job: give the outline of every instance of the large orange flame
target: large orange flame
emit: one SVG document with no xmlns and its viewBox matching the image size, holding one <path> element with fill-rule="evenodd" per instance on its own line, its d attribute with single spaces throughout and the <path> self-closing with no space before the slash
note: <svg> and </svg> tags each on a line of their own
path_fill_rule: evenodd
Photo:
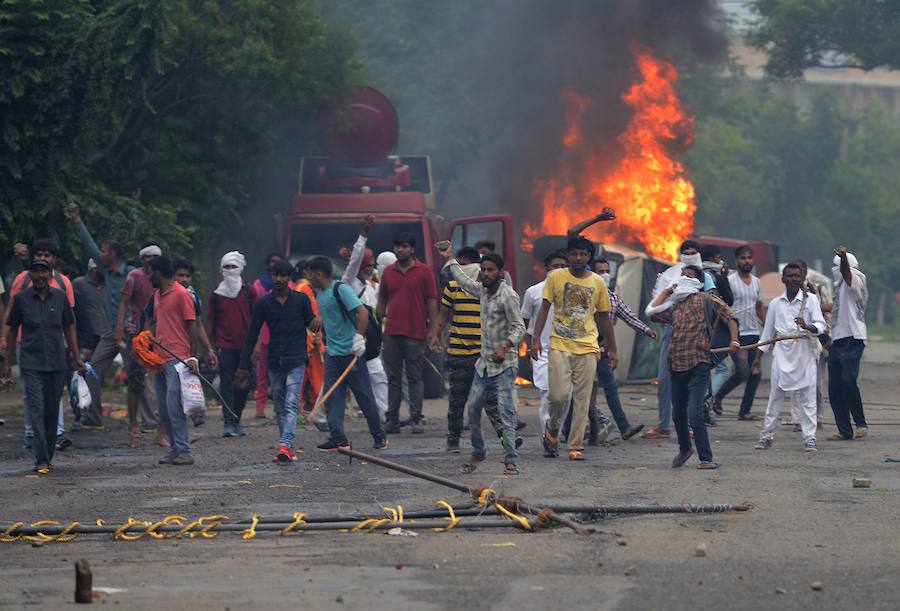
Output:
<svg viewBox="0 0 900 611">
<path fill-rule="evenodd" d="M 618 139 L 624 155 L 612 171 L 599 172 L 600 160 L 593 154 L 577 154 L 584 149 L 583 119 L 590 106 L 591 100 L 567 89 L 561 96 L 569 109 L 562 143 L 565 151 L 558 175 L 535 180 L 534 194 L 540 201 L 543 216 L 539 227 L 526 224 L 523 229 L 523 246 L 529 248 L 531 240 L 541 235 L 565 233 L 569 226 L 599 213 L 604 206 L 614 207 L 617 217 L 615 221 L 596 225 L 587 231 L 588 237 L 607 242 L 619 242 L 644 248 L 651 255 L 668 260 L 675 258 L 678 245 L 692 233 L 695 209 L 694 189 L 673 149 L 686 147 L 693 142 L 694 119 L 684 109 L 675 90 L 678 72 L 671 63 L 655 58 L 650 50 L 636 46 L 632 48 L 639 77 L 621 99 L 633 110 L 632 119 Z"/>
</svg>

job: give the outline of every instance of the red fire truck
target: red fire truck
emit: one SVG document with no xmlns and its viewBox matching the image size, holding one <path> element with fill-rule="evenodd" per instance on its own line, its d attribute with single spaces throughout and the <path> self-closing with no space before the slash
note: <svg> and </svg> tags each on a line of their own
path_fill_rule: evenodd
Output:
<svg viewBox="0 0 900 611">
<path fill-rule="evenodd" d="M 396 155 L 399 127 L 396 110 L 388 99 L 374 88 L 360 87 L 347 92 L 340 104 L 322 111 L 318 117 L 319 143 L 328 156 L 301 158 L 297 193 L 293 197 L 283 230 L 283 250 L 292 262 L 315 255 L 325 254 L 334 260 L 336 276 L 342 273 L 346 263 L 337 255 L 340 248 L 355 243 L 364 215 L 373 214 L 377 220 L 369 235 L 368 244 L 375 254 L 391 250 L 393 237 L 403 231 L 416 237 L 416 258 L 432 267 L 437 276 L 443 263 L 434 246 L 438 241 L 451 240 L 454 251 L 463 246 L 472 246 L 480 240 L 492 240 L 505 259 L 507 272 L 516 279 L 512 217 L 506 213 L 456 219 L 447 223 L 437 211 L 429 156 Z M 425 366 L 426 397 L 438 397 L 443 389 L 440 355 L 428 355 L 434 367 Z"/>
</svg>

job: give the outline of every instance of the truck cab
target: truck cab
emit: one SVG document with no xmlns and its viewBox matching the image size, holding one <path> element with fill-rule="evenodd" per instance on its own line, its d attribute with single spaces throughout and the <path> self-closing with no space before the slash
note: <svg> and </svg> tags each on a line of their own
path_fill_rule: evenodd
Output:
<svg viewBox="0 0 900 611">
<path fill-rule="evenodd" d="M 368 246 L 376 254 L 392 250 L 393 237 L 402 232 L 412 234 L 416 241 L 416 257 L 431 267 L 438 277 L 443 262 L 433 244 L 450 239 L 455 250 L 463 246 L 471 246 L 480 240 L 492 240 L 505 259 L 507 272 L 515 279 L 515 250 L 511 215 L 501 214 L 462 218 L 447 223 L 436 209 L 430 159 L 426 156 L 395 155 L 399 129 L 396 112 L 389 100 L 376 90 L 365 86 L 348 91 L 339 105 L 321 111 L 318 118 L 320 147 L 329 154 L 319 157 L 306 157 L 301 160 L 297 192 L 292 199 L 283 232 L 283 251 L 292 262 L 317 255 L 326 255 L 334 260 L 337 275 L 343 272 L 346 263 L 338 255 L 339 248 L 352 246 L 356 239 L 364 216 L 372 213 L 378 220 L 369 233 Z"/>
</svg>

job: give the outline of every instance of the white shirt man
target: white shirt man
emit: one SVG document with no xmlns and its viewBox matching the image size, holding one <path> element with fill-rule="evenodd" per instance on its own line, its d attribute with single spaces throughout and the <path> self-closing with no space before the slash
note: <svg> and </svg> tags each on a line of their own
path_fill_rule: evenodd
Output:
<svg viewBox="0 0 900 611">
<path fill-rule="evenodd" d="M 783 275 L 786 291 L 770 302 L 763 331 L 759 341 L 763 342 L 782 336 L 808 332 L 810 337 L 783 341 L 760 347 L 760 352 L 771 352 L 773 356 L 771 375 L 771 390 L 763 427 L 757 449 L 768 449 L 772 444 L 783 400 L 789 398 L 800 406 L 800 423 L 806 451 L 816 451 L 817 406 L 816 401 L 817 375 L 817 363 L 819 350 L 818 335 L 824 331 L 826 326 L 817 295 L 805 294 L 800 289 L 802 273 L 798 265 L 789 265 L 784 268 Z"/>
</svg>

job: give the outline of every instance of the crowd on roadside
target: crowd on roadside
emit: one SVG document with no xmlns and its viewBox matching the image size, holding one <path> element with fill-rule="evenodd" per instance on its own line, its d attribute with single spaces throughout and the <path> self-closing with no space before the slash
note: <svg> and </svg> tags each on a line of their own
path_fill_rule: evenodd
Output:
<svg viewBox="0 0 900 611">
<path fill-rule="evenodd" d="M 764 309 L 750 245 L 735 250 L 736 271 L 730 272 L 719 249 L 688 240 L 680 245 L 678 262 L 659 275 L 642 319 L 616 293 L 609 263 L 581 233 L 591 225 L 616 219 L 610 208 L 570 229 L 566 249 L 548 253 L 543 260 L 546 277 L 518 296 L 501 255 L 488 240 L 453 252 L 448 242 L 435 245 L 446 261 L 439 277 L 415 255 L 420 245 L 410 233 L 393 236 L 393 250 L 376 255 L 366 246 L 375 217 L 366 216 L 356 243 L 342 253 L 347 264 L 338 280 L 332 257 L 321 255 L 291 264 L 278 253 L 267 256 L 264 273 L 250 283 L 245 256 L 236 250 L 221 256 L 219 282 L 204 301 L 192 285 L 194 268 L 190 260 L 170 258 L 157 243 L 143 244 L 137 252 L 139 266 L 128 265 L 125 246 L 109 239 L 96 243 L 74 202 L 66 207 L 87 259 L 87 274 L 71 281 L 60 267 L 57 245 L 47 239 L 14 247 L 23 268 L 11 285 L 0 346 L 5 358 L 0 376 L 8 382 L 14 360 L 19 367 L 25 425 L 25 446 L 33 451 L 37 472 L 50 472 L 55 452 L 69 447 L 62 396 L 69 386 L 75 430 L 104 429 L 103 382 L 118 355 L 126 375 L 129 436 L 133 445 L 149 434 L 167 451 L 160 464 L 193 465 L 192 445 L 207 426 L 201 411 L 185 411 L 184 381 L 191 374 L 217 376 L 224 438 L 245 437 L 244 409 L 253 392 L 256 418 L 265 418 L 270 395 L 279 432 L 274 463 L 296 462 L 296 427 L 305 418 L 329 435 L 317 448 L 331 451 L 351 444 L 343 425 L 349 389 L 365 419 L 375 450 L 386 448 L 390 435 L 423 433 L 423 373 L 428 351 L 446 353 L 444 374 L 449 388 L 446 452 L 458 455 L 468 419 L 472 449 L 461 472 L 474 472 L 487 455 L 481 420 L 483 411 L 502 448 L 505 475 L 518 475 L 520 438 L 515 381 L 524 342 L 540 399 L 540 435 L 544 458 L 557 458 L 563 443 L 568 460 L 585 461 L 586 447 L 604 441 L 616 427 L 622 439 L 669 439 L 673 427 L 680 448 L 671 465 L 681 468 L 697 450 L 699 469 L 718 469 L 709 438 L 726 396 L 743 384 L 738 421 L 761 420 L 753 411 L 762 353 L 772 353 L 771 389 L 756 449 L 771 448 L 784 401 L 789 403 L 790 422 L 802 433 L 804 451 L 816 451 L 822 413 L 824 376 L 837 430 L 829 439 L 848 440 L 868 435 L 857 379 L 866 339 L 867 279 L 845 247 L 834 248 L 834 288 L 814 285 L 802 260 L 791 261 L 782 268 L 784 291 Z M 614 374 L 618 361 L 615 326 L 618 319 L 640 334 L 659 341 L 658 423 L 649 428 L 630 422 L 622 407 Z M 601 389 L 612 420 L 602 412 L 599 399 Z M 89 399 L 77 389 L 79 376 L 85 381 Z M 408 405 L 408 419 L 400 419 L 404 398 Z M 662 325 L 660 336 L 647 321 Z"/>
</svg>

